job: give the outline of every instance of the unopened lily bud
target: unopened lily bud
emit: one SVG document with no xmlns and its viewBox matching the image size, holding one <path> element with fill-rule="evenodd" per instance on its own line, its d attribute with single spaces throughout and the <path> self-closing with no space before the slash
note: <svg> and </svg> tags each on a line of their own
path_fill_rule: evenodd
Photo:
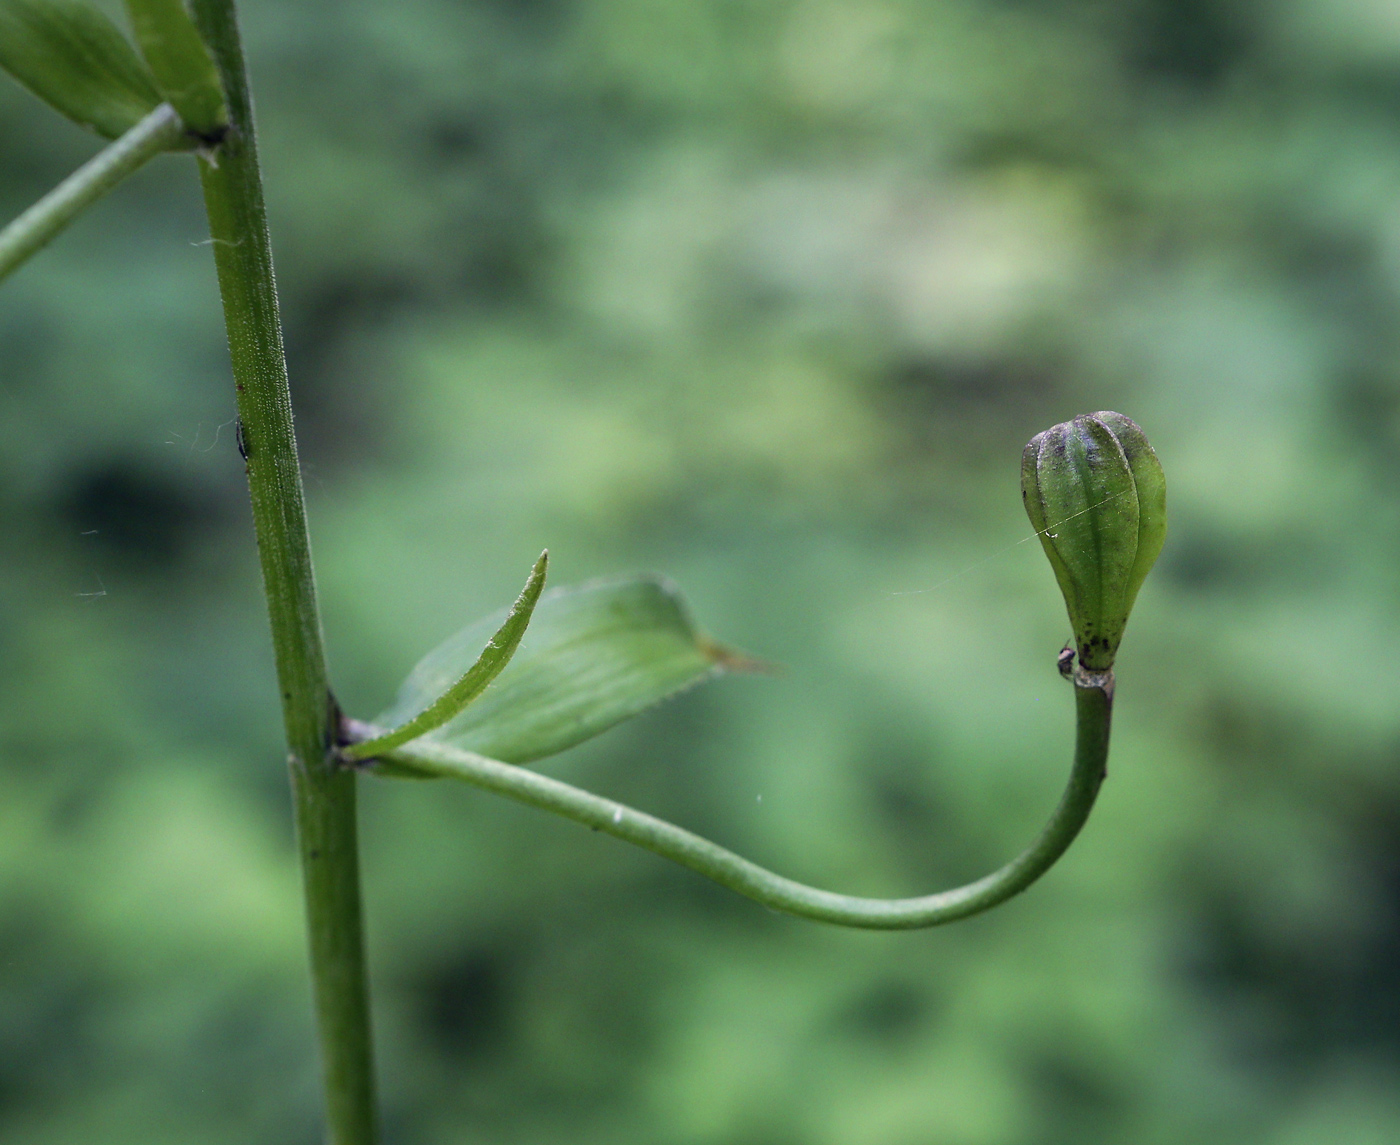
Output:
<svg viewBox="0 0 1400 1145">
<path fill-rule="evenodd" d="M 1166 534 L 1165 482 L 1162 467 L 1141 429 L 1122 414 L 1104 411 L 1077 417 L 1033 437 L 1023 453 L 1022 484 L 1025 507 L 1053 568 L 1065 598 L 1081 667 L 1093 673 L 1111 669 L 1136 595 L 1161 550 Z"/>
</svg>

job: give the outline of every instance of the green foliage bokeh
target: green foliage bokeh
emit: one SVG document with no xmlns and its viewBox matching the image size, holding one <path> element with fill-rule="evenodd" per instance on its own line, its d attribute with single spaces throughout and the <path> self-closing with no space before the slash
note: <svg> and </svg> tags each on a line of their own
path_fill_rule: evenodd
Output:
<svg viewBox="0 0 1400 1145">
<path fill-rule="evenodd" d="M 1038 430 L 1088 409 L 1120 409 L 1145 427 L 1167 469 L 1173 526 L 1122 646 L 1116 748 L 1100 809 L 1068 857 L 1036 889 L 986 918 L 922 934 L 843 933 L 775 916 L 621 844 L 448 784 L 365 783 L 362 798 L 370 937 L 388 1145 L 455 1141 L 685 1145 L 1379 1145 L 1400 1139 L 1400 621 L 1393 569 L 1400 551 L 1400 22 L 1382 0 L 1055 2 L 872 0 L 246 0 L 244 12 L 333 677 L 347 711 L 372 716 L 424 650 L 511 600 L 538 550 L 550 547 L 552 584 L 643 568 L 676 578 L 708 632 L 787 668 L 780 677 L 720 680 L 541 768 L 673 819 L 798 877 L 859 894 L 921 893 L 984 873 L 1026 842 L 1052 805 L 1069 766 L 1073 707 L 1053 660 L 1068 630 L 1054 582 L 1018 504 L 1020 446 Z M 174 156 L 153 163 L 0 290 L 0 847 L 0 1136 L 9 1144 L 318 1141 L 318 1096 L 278 716 L 215 288 L 194 173 Z M 8 81 L 0 87 L 0 215 L 10 218 L 91 153 L 92 141 Z"/>
</svg>

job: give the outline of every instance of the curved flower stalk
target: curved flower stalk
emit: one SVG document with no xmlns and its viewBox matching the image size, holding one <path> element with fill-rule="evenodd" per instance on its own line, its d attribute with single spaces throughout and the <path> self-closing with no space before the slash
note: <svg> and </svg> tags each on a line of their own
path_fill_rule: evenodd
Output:
<svg viewBox="0 0 1400 1145">
<path fill-rule="evenodd" d="M 535 613 L 537 641 L 508 666 L 500 658 L 501 634 L 517 625 L 507 657 L 527 636 L 529 588 L 503 620 L 491 617 L 459 635 L 417 667 L 384 722 L 394 724 L 417 712 L 397 733 L 353 721 L 343 723 L 341 759 L 379 775 L 416 778 L 451 778 L 558 815 L 652 851 L 774 909 L 813 920 L 866 929 L 910 929 L 940 925 L 988 910 L 1027 888 L 1059 859 L 1088 820 L 1106 771 L 1114 685 L 1112 667 L 1131 606 L 1165 539 L 1165 487 L 1161 466 L 1141 430 L 1121 413 L 1100 412 L 1052 427 L 1028 443 L 1022 465 L 1025 506 L 1060 582 L 1074 629 L 1080 666 L 1061 665 L 1074 682 L 1078 734 L 1070 777 L 1058 806 L 1038 838 L 1020 855 L 981 880 L 947 891 L 906 899 L 861 898 L 821 890 L 778 875 L 676 825 L 516 765 L 554 753 L 708 674 L 743 664 L 695 632 L 670 586 L 647 580 L 603 584 L 544 597 Z M 500 685 L 483 713 L 468 706 L 487 691 L 478 687 L 462 704 L 445 703 L 489 661 Z M 457 684 L 447 685 L 497 622 L 501 629 Z M 578 713 L 607 710 L 614 716 L 587 728 Z M 672 638 L 664 668 L 655 641 L 664 633 Z M 530 583 L 538 600 L 539 564 Z M 618 621 L 629 608 L 635 611 L 630 625 Z M 447 686 L 438 701 L 427 695 Z M 653 643 L 636 645 L 638 632 Z"/>
<path fill-rule="evenodd" d="M 1056 810 L 1038 838 L 1016 858 L 985 878 L 958 888 L 924 896 L 899 899 L 862 898 L 817 889 L 772 872 L 676 825 L 530 770 L 430 740 L 394 749 L 369 766 L 371 773 L 388 765 L 393 775 L 413 771 L 424 777 L 452 778 L 536 808 L 549 811 L 667 858 L 770 908 L 807 919 L 854 928 L 892 930 L 926 928 L 966 918 L 996 906 L 1030 886 L 1062 856 L 1088 819 L 1106 771 L 1112 700 L 1112 683 L 1076 682 L 1078 736 L 1070 779 Z"/>
</svg>

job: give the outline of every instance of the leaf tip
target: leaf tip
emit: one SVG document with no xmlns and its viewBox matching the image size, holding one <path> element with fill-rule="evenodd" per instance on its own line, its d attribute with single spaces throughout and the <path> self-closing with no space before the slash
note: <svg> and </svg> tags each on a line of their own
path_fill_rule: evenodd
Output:
<svg viewBox="0 0 1400 1145">
<path fill-rule="evenodd" d="M 783 671 L 781 665 L 754 657 L 740 651 L 721 644 L 702 635 L 697 637 L 697 645 L 702 655 L 712 663 L 718 671 L 749 674 L 778 675 Z"/>
</svg>

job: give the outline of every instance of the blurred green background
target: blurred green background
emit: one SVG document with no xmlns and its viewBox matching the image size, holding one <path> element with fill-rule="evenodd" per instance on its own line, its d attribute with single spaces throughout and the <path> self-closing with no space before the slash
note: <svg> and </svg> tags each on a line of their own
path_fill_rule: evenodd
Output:
<svg viewBox="0 0 1400 1145">
<path fill-rule="evenodd" d="M 1146 427 L 1169 473 L 1172 532 L 1124 642 L 1111 780 L 1083 839 L 1037 888 L 989 916 L 940 931 L 889 935 L 840 932 L 774 915 L 642 852 L 461 787 L 368 780 L 362 787 L 369 926 L 388 1145 L 451 1142 L 688 1145 L 1385 1145 L 1400 1137 L 1400 332 L 1400 16 L 1391 0 L 295 0 L 247 0 L 244 10 L 333 678 L 348 711 L 371 718 L 423 651 L 511 598 L 545 544 L 554 584 L 643 568 L 678 579 L 705 629 L 788 670 L 706 686 L 541 768 L 689 825 L 800 878 L 867 895 L 921 893 L 984 873 L 1023 845 L 1052 806 L 1069 767 L 1073 703 L 1053 664 L 1068 629 L 1053 578 L 1018 504 L 1019 450 L 1033 433 L 1084 410 L 1119 408 Z M 0 290 L 0 890 L 0 1139 L 7 1143 L 310 1143 L 320 1139 L 317 1082 L 280 730 L 213 273 L 191 161 L 165 157 L 125 185 Z M 94 151 L 95 142 L 6 80 L 0 84 L 0 217 L 11 217 Z"/>
</svg>

